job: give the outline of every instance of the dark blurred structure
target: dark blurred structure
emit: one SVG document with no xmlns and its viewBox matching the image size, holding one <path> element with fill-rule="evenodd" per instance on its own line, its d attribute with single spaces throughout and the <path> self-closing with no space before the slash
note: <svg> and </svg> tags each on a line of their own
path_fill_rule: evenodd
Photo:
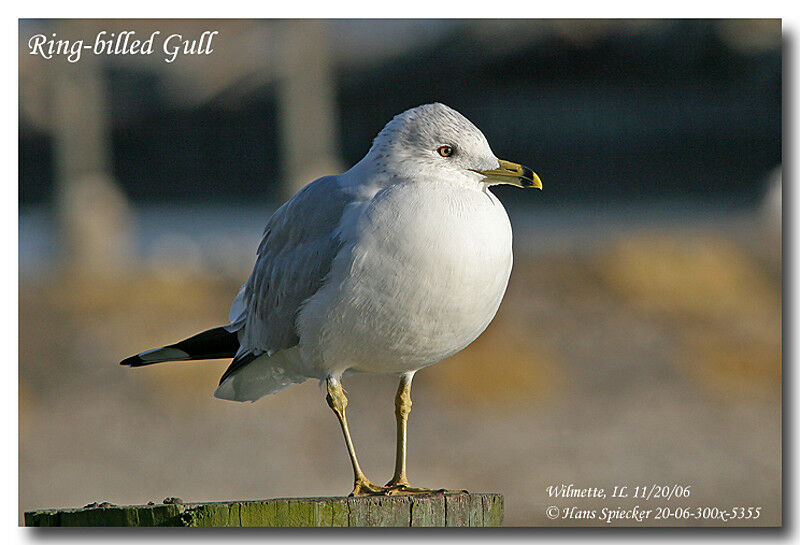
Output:
<svg viewBox="0 0 800 545">
<path fill-rule="evenodd" d="M 489 21 L 364 21 L 329 21 L 339 148 L 346 169 L 364 155 L 376 133 L 393 115 L 421 103 L 441 101 L 461 111 L 486 133 L 497 154 L 535 166 L 549 189 L 542 205 L 581 201 L 693 199 L 720 204 L 753 204 L 764 190 L 754 183 L 781 162 L 781 62 L 779 21 L 676 20 L 670 21 L 493 20 Z M 165 94 L 165 67 L 117 63 L 107 64 L 105 74 L 110 84 L 113 173 L 134 201 L 281 199 L 278 184 L 284 174 L 278 127 L 278 85 L 269 78 L 235 79 L 201 102 L 176 101 Z M 20 201 L 23 206 L 42 204 L 54 193 L 53 138 L 22 114 L 20 128 Z M 382 32 L 390 43 L 371 56 L 347 55 L 351 49 L 369 48 Z M 306 39 L 313 43 L 321 39 L 319 33 L 309 31 Z M 519 197 L 513 192 L 504 192 L 510 200 Z"/>
</svg>

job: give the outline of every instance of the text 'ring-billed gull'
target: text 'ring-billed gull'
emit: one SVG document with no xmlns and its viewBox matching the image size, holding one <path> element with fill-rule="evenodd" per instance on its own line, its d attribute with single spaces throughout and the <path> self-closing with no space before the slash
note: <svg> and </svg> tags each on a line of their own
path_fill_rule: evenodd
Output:
<svg viewBox="0 0 800 545">
<path fill-rule="evenodd" d="M 353 495 L 410 493 L 428 490 L 410 487 L 406 474 L 406 424 L 411 405 L 411 381 L 416 371 L 461 351 L 479 336 L 494 317 L 505 292 L 512 267 L 512 231 L 505 209 L 487 187 L 496 184 L 541 188 L 540 178 L 527 167 L 496 158 L 482 132 L 461 114 L 441 103 L 419 106 L 396 116 L 378 135 L 366 156 L 343 175 L 323 177 L 306 186 L 274 213 L 265 228 L 253 272 L 232 304 L 228 325 L 208 330 L 178 343 L 129 357 L 120 363 L 136 367 L 160 362 L 234 357 L 215 393 L 217 398 L 250 402 L 311 378 L 327 381 L 327 401 L 341 425 L 354 473 Z M 396 397 L 397 447 L 394 477 L 383 487 L 367 480 L 358 463 L 345 416 L 347 401 L 340 382 L 343 375 L 356 372 L 398 374 L 400 382 Z"/>
</svg>

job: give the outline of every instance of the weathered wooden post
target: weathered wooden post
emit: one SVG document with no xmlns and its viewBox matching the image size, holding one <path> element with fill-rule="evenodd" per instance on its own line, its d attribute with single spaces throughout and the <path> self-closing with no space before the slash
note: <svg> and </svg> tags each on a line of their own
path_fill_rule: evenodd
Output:
<svg viewBox="0 0 800 545">
<path fill-rule="evenodd" d="M 281 149 L 284 169 L 282 198 L 288 199 L 306 184 L 324 175 L 337 174 L 343 170 L 336 146 L 336 116 L 335 93 L 332 71 L 332 52 L 328 44 L 328 23 L 318 20 L 286 21 L 283 26 L 282 53 L 279 69 L 278 103 L 281 129 Z"/>
<path fill-rule="evenodd" d="M 110 112 L 107 87 L 99 63 L 95 57 L 88 54 L 78 62 L 71 64 L 62 59 L 54 60 L 50 83 L 52 87 L 52 108 L 51 117 L 54 145 L 57 183 L 56 209 L 65 263 L 69 269 L 82 275 L 112 274 L 126 267 L 130 258 L 132 221 L 126 197 L 113 178 L 110 149 Z M 84 22 L 66 21 L 58 24 L 59 33 L 70 39 L 85 35 L 91 25 Z"/>
<path fill-rule="evenodd" d="M 25 525 L 37 527 L 155 526 L 192 527 L 482 527 L 494 527 L 502 525 L 504 504 L 502 495 L 493 493 L 437 492 L 430 494 L 391 496 L 292 498 L 283 498 L 266 500 L 183 504 L 179 501 L 157 504 L 122 506 L 106 504 L 86 508 L 31 511 L 25 513 Z"/>
</svg>

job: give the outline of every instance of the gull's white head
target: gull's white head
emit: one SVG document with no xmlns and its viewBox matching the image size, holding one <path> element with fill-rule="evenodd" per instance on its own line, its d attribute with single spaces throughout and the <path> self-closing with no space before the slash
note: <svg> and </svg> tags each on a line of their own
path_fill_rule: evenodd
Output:
<svg viewBox="0 0 800 545">
<path fill-rule="evenodd" d="M 504 183 L 526 187 L 542 187 L 538 177 L 526 167 L 498 159 L 493 153 L 485 136 L 476 126 L 460 113 L 441 103 L 434 103 L 420 106 L 403 112 L 390 121 L 377 136 L 366 158 L 391 174 L 408 179 L 440 179 L 444 177 L 451 179 L 462 179 L 468 182 L 490 185 Z"/>
</svg>

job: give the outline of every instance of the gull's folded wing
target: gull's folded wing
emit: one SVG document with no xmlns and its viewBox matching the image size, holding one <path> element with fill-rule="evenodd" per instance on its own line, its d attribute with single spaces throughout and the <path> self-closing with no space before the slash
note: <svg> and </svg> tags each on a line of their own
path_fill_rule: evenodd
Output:
<svg viewBox="0 0 800 545">
<path fill-rule="evenodd" d="M 316 293 L 322 285 L 341 246 L 338 230 L 344 209 L 356 199 L 339 185 L 339 176 L 327 176 L 309 184 L 276 211 L 267 224 L 252 274 L 232 306 L 230 330 L 239 332 L 241 348 L 236 358 L 222 378 L 221 383 L 260 354 L 272 354 L 296 346 L 299 341 L 295 325 L 296 316 L 303 302 Z"/>
</svg>

